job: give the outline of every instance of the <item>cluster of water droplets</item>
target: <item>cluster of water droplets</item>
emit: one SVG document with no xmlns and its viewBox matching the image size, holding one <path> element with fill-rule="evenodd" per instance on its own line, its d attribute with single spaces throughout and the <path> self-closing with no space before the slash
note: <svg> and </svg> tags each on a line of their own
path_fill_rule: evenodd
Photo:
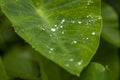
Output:
<svg viewBox="0 0 120 80">
<path fill-rule="evenodd" d="M 99 16 L 95 16 L 90 14 L 86 16 L 87 19 L 85 23 L 87 24 L 85 25 L 89 25 L 88 26 L 93 24 L 97 21 L 101 19 L 101 17 Z"/>
<path fill-rule="evenodd" d="M 73 65 L 77 67 L 82 65 L 83 61 L 84 60 L 76 61 L 74 60 L 76 59 L 71 58 L 67 60 L 70 62 L 72 62 L 76 63 Z M 69 64 L 65 64 L 66 67 L 68 67 L 72 64 L 67 63 Z M 74 62 L 74 61 L 75 61 L 76 62 Z"/>
<path fill-rule="evenodd" d="M 52 25 L 54 26 L 50 28 L 50 31 L 55 33 L 56 32 L 58 31 L 56 30 L 61 31 L 61 35 L 62 34 L 66 33 L 62 30 L 58 30 L 61 29 L 64 27 L 63 25 L 65 21 L 65 19 L 62 19 L 60 23 L 58 24 Z"/>
<path fill-rule="evenodd" d="M 95 2 L 91 1 L 93 0 L 88 0 L 87 3 L 87 5 L 89 5 Z"/>
<path fill-rule="evenodd" d="M 72 23 L 75 24 L 73 23 L 82 24 L 82 21 L 73 21 L 75 20 L 71 21 L 71 23 Z"/>
<path fill-rule="evenodd" d="M 70 20 L 72 21 L 68 20 L 64 19 L 64 18 L 60 20 L 59 24 L 55 24 L 51 26 L 53 27 L 50 27 L 50 32 L 54 33 L 52 34 L 59 32 L 61 32 L 62 35 L 65 34 L 65 30 L 63 28 L 67 27 L 63 24 L 67 23 L 72 24 L 77 24 L 78 27 L 78 25 L 82 25 L 87 26 L 85 25 L 90 26 L 93 24 L 97 21 L 101 19 L 101 17 L 99 16 L 95 16 L 91 14 L 88 15 L 86 15 L 85 19 L 86 17 L 86 21 L 80 20 Z M 66 65 L 64 66 L 68 67 L 73 64 L 69 63 L 70 62 L 76 63 L 75 64 L 76 68 L 77 66 L 81 66 L 83 62 L 83 60 L 76 60 L 73 58 L 68 59 L 69 62 L 64 64 Z M 79 41 L 77 40 L 72 40 L 71 43 L 72 45 L 77 44 L 79 44 Z M 54 53 L 52 52 L 56 49 L 54 48 L 49 48 L 49 53 Z M 97 35 L 96 34 L 96 31 L 92 31 L 91 34 L 93 36 Z M 89 40 L 91 38 L 87 37 L 84 37 L 81 39 L 85 40 Z M 92 3 L 93 2 L 89 2 L 92 0 L 89 0 L 89 1 L 88 5 Z M 51 34 L 49 35 L 52 37 L 53 37 Z"/>
<path fill-rule="evenodd" d="M 71 20 L 62 19 L 59 24 L 56 24 L 52 25 L 52 27 L 50 29 L 51 32 L 54 33 L 59 31 L 60 32 L 62 33 L 60 34 L 65 34 L 65 30 L 61 28 L 64 28 L 64 25 L 66 21 L 68 25 L 68 23 L 71 24 L 78 24 L 78 25 L 82 24 L 82 21 L 78 20 L 79 21 L 73 20 L 69 21 Z"/>
<path fill-rule="evenodd" d="M 50 48 L 49 53 L 52 53 L 54 49 L 55 48 Z"/>
</svg>

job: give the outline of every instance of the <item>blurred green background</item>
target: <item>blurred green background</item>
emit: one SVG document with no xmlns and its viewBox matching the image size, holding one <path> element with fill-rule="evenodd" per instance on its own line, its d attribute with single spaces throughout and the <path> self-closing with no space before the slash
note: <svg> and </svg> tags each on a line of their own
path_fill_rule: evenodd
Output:
<svg viewBox="0 0 120 80">
<path fill-rule="evenodd" d="M 3 76 L 6 76 L 7 73 L 9 80 L 41 80 L 41 73 L 39 72 L 42 72 L 40 68 L 39 62 L 38 61 L 39 58 L 37 53 L 30 45 L 17 35 L 13 28 L 11 23 L 7 18 L 2 12 L 0 8 L 0 65 L 2 65 L 5 67 L 2 67 L 6 72 L 3 71 Z M 104 65 L 108 64 L 111 65 L 111 68 L 109 69 L 114 68 L 110 71 L 113 71 L 113 76 L 114 74 L 117 80 L 118 75 L 117 77 L 116 73 L 119 73 L 119 67 L 117 63 L 120 62 L 119 60 L 120 58 L 120 54 L 119 55 L 116 53 L 120 53 L 120 49 L 112 44 L 111 44 L 105 40 L 101 37 L 101 43 L 96 55 L 94 57 L 92 60 L 92 61 L 102 63 Z M 104 0 L 105 2 L 113 7 L 117 14 L 119 18 L 119 31 L 120 29 L 120 0 Z M 68 80 L 71 78 L 67 72 L 63 70 L 61 70 L 61 73 L 63 73 L 66 75 L 61 75 L 68 78 Z M 110 53 L 114 53 L 114 56 L 110 54 L 102 54 L 101 53 L 102 50 L 102 53 L 107 53 L 109 51 Z M 74 76 L 72 74 L 72 80 L 76 80 Z M 48 62 L 46 59 L 46 62 L 54 64 L 57 67 L 58 67 L 58 66 L 51 62 Z M 56 69 L 56 70 L 52 72 L 56 72 L 55 75 L 57 72 L 57 68 Z M 49 66 L 49 67 L 53 68 L 53 66 Z M 48 66 L 49 65 L 43 64 L 46 66 Z M 49 75 L 52 73 L 48 73 Z M 102 49 L 104 48 L 105 50 Z M 2 57 L 2 62 L 1 60 Z M 0 73 L 2 72 L 1 70 Z M 55 76 L 58 77 L 60 76 Z M 120 78 L 118 79 L 119 80 L 120 80 Z M 62 80 L 64 79 L 59 79 Z M 107 55 L 107 59 L 106 57 Z M 52 77 L 51 75 L 50 77 Z M 67 80 L 66 78 L 65 80 Z M 112 63 L 109 63 L 110 62 Z"/>
</svg>

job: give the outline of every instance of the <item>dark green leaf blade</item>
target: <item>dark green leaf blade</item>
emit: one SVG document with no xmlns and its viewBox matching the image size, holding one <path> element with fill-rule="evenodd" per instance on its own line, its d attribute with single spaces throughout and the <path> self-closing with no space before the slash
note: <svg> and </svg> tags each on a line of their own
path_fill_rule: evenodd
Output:
<svg viewBox="0 0 120 80">
<path fill-rule="evenodd" d="M 43 55 L 49 59 L 60 65 L 62 67 L 71 73 L 75 75 L 79 75 L 79 74 L 82 70 L 89 62 L 95 53 L 99 43 L 99 39 L 101 30 L 101 21 L 100 4 L 100 0 L 57 0 L 59 1 L 53 0 L 47 0 L 47 2 L 42 0 L 14 0 L 16 1 L 10 0 L 0 0 L 1 2 L 1 6 L 3 11 L 10 20 L 14 25 L 14 27 L 17 33 L 30 44 L 38 51 Z"/>
<path fill-rule="evenodd" d="M 37 80 L 39 80 L 40 76 L 38 65 L 37 66 L 35 59 L 34 61 L 33 54 L 36 53 L 32 50 L 31 49 L 31 48 L 23 46 L 16 46 L 12 47 L 9 51 L 8 49 L 8 53 L 7 51 L 5 56 L 4 54 L 3 61 L 3 63 L 5 67 L 7 74 L 11 77 L 16 78 L 16 77 L 24 79 Z"/>
<path fill-rule="evenodd" d="M 105 3 L 102 3 L 103 7 L 102 5 L 102 12 L 103 20 L 103 24 L 102 37 L 107 41 L 118 47 L 120 47 L 120 36 L 119 23 L 118 16 L 114 9 Z"/>
<path fill-rule="evenodd" d="M 87 66 L 88 67 L 84 69 L 86 70 L 83 71 L 81 75 L 80 80 L 115 80 L 112 78 L 111 71 L 109 71 L 109 69 L 104 67 L 104 66 L 98 63 L 92 62 Z"/>
<path fill-rule="evenodd" d="M 8 80 L 7 77 L 4 67 L 2 61 L 1 56 L 0 59 L 0 80 Z"/>
<path fill-rule="evenodd" d="M 99 63 L 107 67 L 111 70 L 112 78 L 113 76 L 114 80 L 118 80 L 119 74 L 119 53 L 118 48 L 117 48 L 103 39 L 101 39 L 101 41 L 99 42 L 101 42 L 97 52 L 95 56 L 94 56 L 92 61 L 98 62 Z"/>
</svg>

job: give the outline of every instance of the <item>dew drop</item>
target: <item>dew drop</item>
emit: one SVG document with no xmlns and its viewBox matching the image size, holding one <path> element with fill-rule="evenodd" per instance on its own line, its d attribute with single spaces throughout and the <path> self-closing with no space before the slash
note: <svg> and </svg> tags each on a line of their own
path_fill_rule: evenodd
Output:
<svg viewBox="0 0 120 80">
<path fill-rule="evenodd" d="M 93 32 L 92 31 L 92 35 L 95 35 L 97 33 Z"/>
<path fill-rule="evenodd" d="M 94 2 L 92 0 L 88 0 L 87 5 L 89 5 Z"/>
<path fill-rule="evenodd" d="M 75 21 L 70 21 L 73 23 L 75 23 Z"/>
<path fill-rule="evenodd" d="M 83 22 L 79 21 L 78 20 L 78 24 L 81 24 Z"/>
<path fill-rule="evenodd" d="M 62 24 L 60 27 L 61 28 L 63 28 Z"/>
<path fill-rule="evenodd" d="M 65 21 L 65 20 L 64 18 L 61 22 L 62 25 Z"/>
<path fill-rule="evenodd" d="M 54 32 L 57 30 L 55 28 L 51 28 L 51 31 Z"/>
<path fill-rule="evenodd" d="M 93 20 L 93 16 L 91 15 L 87 15 L 87 18 L 92 18 Z"/>
<path fill-rule="evenodd" d="M 76 44 L 78 42 L 74 40 L 73 43 Z"/>
<path fill-rule="evenodd" d="M 81 66 L 79 65 L 81 65 L 83 61 L 82 60 L 78 62 L 77 65 Z"/>
<path fill-rule="evenodd" d="M 51 48 L 50 48 L 49 53 L 53 53 L 51 52 L 55 49 Z"/>
<path fill-rule="evenodd" d="M 53 48 L 50 48 L 51 51 L 53 51 Z"/>
<path fill-rule="evenodd" d="M 101 18 L 99 15 L 98 19 L 100 20 Z"/>
<path fill-rule="evenodd" d="M 53 25 L 56 27 L 57 27 L 57 25 Z"/>
<path fill-rule="evenodd" d="M 64 65 L 67 67 L 69 67 L 69 64 Z"/>
<path fill-rule="evenodd" d="M 87 41 L 89 38 L 86 38 Z"/>
</svg>

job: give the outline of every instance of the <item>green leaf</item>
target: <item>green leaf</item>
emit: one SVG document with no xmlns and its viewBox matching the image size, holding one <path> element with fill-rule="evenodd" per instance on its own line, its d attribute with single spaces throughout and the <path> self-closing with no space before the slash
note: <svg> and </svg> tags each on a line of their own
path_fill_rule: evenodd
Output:
<svg viewBox="0 0 120 80">
<path fill-rule="evenodd" d="M 111 70 L 112 78 L 113 76 L 114 80 L 118 80 L 119 74 L 119 55 L 118 48 L 115 47 L 109 43 L 102 39 L 101 38 L 101 42 L 97 52 L 95 56 L 94 56 L 92 61 L 98 62 L 107 67 Z"/>
<path fill-rule="evenodd" d="M 0 58 L 0 80 L 8 80 L 7 77 L 4 67 L 4 65 L 3 65 L 1 57 Z"/>
<path fill-rule="evenodd" d="M 31 48 L 20 46 L 16 46 L 14 47 L 7 52 L 5 56 L 4 54 L 3 61 L 3 62 L 5 66 L 6 71 L 9 76 L 15 78 L 13 77 L 18 77 L 24 79 L 38 80 L 39 78 L 39 69 L 33 57 L 33 53 L 34 53 L 31 49 Z"/>
<path fill-rule="evenodd" d="M 99 41 L 101 30 L 101 1 L 99 0 L 51 0 L 46 0 L 48 1 L 42 0 L 0 0 L 1 6 L 1 7 L 3 11 L 13 24 L 16 31 L 20 36 L 30 44 L 38 51 L 47 58 L 53 61 L 71 73 L 78 76 L 83 69 L 83 68 L 87 66 L 89 62 L 95 53 L 99 43 Z"/>
<path fill-rule="evenodd" d="M 103 4 L 102 9 L 103 22 L 103 26 L 102 37 L 107 41 L 118 47 L 120 47 L 120 32 L 118 22 L 118 16 L 114 9 L 108 5 L 104 3 L 103 2 L 102 6 Z"/>
<path fill-rule="evenodd" d="M 106 68 L 102 65 L 98 63 L 93 62 L 91 63 L 86 67 L 88 68 L 84 68 L 86 69 L 82 72 L 80 80 L 113 80 L 113 78 L 111 76 L 111 71 L 110 73 L 109 69 Z"/>
</svg>

